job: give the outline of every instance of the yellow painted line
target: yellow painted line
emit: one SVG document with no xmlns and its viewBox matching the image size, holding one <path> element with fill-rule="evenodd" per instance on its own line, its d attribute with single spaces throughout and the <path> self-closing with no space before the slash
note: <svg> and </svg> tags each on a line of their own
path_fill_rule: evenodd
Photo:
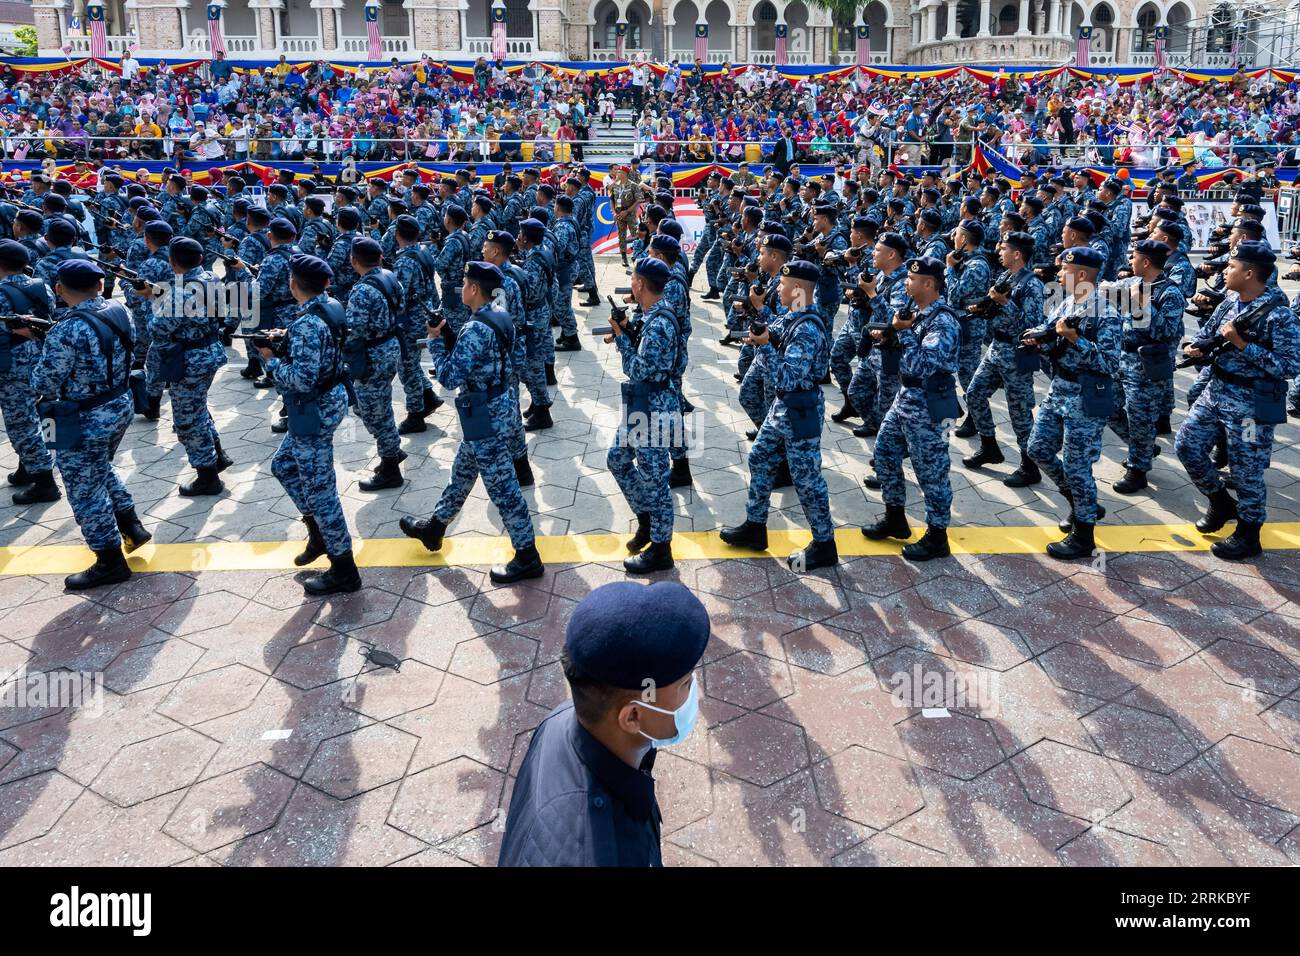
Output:
<svg viewBox="0 0 1300 956">
<path fill-rule="evenodd" d="M 136 571 L 179 572 L 255 570 L 278 571 L 294 569 L 293 558 L 302 549 L 303 541 L 145 545 L 129 556 L 131 567 Z M 461 536 L 447 538 L 441 553 L 429 554 L 416 541 L 407 538 L 358 540 L 354 542 L 357 565 L 367 567 L 480 566 L 506 562 L 513 552 L 507 537 Z M 1104 526 L 1097 528 L 1097 547 L 1106 553 L 1204 551 L 1231 530 L 1209 538 L 1189 524 Z M 953 553 L 972 554 L 1039 554 L 1062 535 L 1055 525 L 1015 527 L 956 527 L 949 530 Z M 678 560 L 712 560 L 749 557 L 784 557 L 809 543 L 809 531 L 770 531 L 767 552 L 752 552 L 724 545 L 716 532 L 678 532 L 673 537 L 673 553 Z M 84 546 L 0 547 L 0 575 L 66 574 L 85 568 L 94 558 Z M 538 537 L 537 544 L 543 560 L 551 565 L 619 561 L 628 555 L 624 545 L 630 535 L 594 534 Z M 836 542 L 841 556 L 898 555 L 903 542 L 867 540 L 856 527 L 837 530 Z M 1260 540 L 1266 550 L 1300 549 L 1300 522 L 1267 524 Z M 914 527 L 914 539 L 924 530 Z"/>
</svg>

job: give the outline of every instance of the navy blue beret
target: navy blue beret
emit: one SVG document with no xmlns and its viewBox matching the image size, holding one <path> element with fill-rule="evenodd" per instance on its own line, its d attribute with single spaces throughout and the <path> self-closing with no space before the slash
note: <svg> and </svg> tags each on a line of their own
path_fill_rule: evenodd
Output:
<svg viewBox="0 0 1300 956">
<path fill-rule="evenodd" d="M 1162 222 L 1156 227 L 1170 239 L 1177 243 L 1181 243 L 1185 238 L 1185 232 L 1182 226 L 1175 222 Z M 1260 228 L 1259 234 L 1262 235 L 1263 228 L 1261 223 L 1253 223 Z M 1246 222 L 1253 222 L 1246 219 Z M 1235 224 L 1233 228 L 1238 228 Z"/>
<path fill-rule="evenodd" d="M 644 257 L 636 262 L 635 272 L 662 288 L 669 280 L 671 275 L 669 267 L 659 260 L 649 257 Z"/>
<path fill-rule="evenodd" d="M 581 601 L 573 611 L 565 635 L 565 651 L 574 667 L 595 682 L 618 688 L 642 690 L 650 681 L 653 687 L 666 687 L 682 679 L 699 664 L 710 636 L 710 621 L 703 603 L 679 582 L 663 581 L 645 585 L 625 580 L 600 586 Z"/>
<path fill-rule="evenodd" d="M 901 254 L 906 255 L 911 249 L 906 240 L 900 233 L 890 231 L 883 234 L 878 237 L 878 243 L 895 250 Z"/>
<path fill-rule="evenodd" d="M 793 253 L 793 246 L 789 238 L 783 235 L 779 235 L 773 234 L 766 237 L 763 243 L 763 248 L 772 249 L 785 253 L 787 257 Z"/>
<path fill-rule="evenodd" d="M 804 281 L 816 282 L 821 277 L 821 268 L 813 263 L 803 260 L 795 260 L 784 265 L 781 272 L 782 276 Z"/>
<path fill-rule="evenodd" d="M 870 230 L 874 221 L 870 217 L 863 215 L 853 216 L 851 228 L 855 230 L 868 231 Z"/>
<path fill-rule="evenodd" d="M 413 240 L 419 238 L 420 228 L 420 224 L 416 218 L 408 214 L 404 214 L 397 217 L 393 220 L 393 224 L 396 234 L 400 236 L 404 239 Z"/>
<path fill-rule="evenodd" d="M 659 234 L 670 236 L 680 241 L 683 237 L 684 231 L 681 223 L 674 218 L 670 218 L 662 220 L 658 227 Z"/>
<path fill-rule="evenodd" d="M 958 228 L 970 235 L 977 243 L 982 243 L 984 237 L 985 231 L 981 222 L 975 219 L 963 220 L 958 224 Z"/>
<path fill-rule="evenodd" d="M 1090 246 L 1076 246 L 1065 250 L 1060 257 L 1063 264 L 1081 266 L 1093 269 L 1100 269 L 1104 263 L 1101 254 Z"/>
<path fill-rule="evenodd" d="M 1040 213 L 1044 207 L 1043 201 L 1039 198 L 1035 196 L 1026 196 L 1022 201 L 1022 205 L 1025 205 L 1034 210 L 1035 213 Z"/>
<path fill-rule="evenodd" d="M 232 204 L 233 211 L 237 214 L 246 214 L 250 205 L 249 201 L 245 198 L 240 197 L 235 199 Z"/>
<path fill-rule="evenodd" d="M 1095 228 L 1092 222 L 1087 217 L 1076 216 L 1069 219 L 1065 225 L 1072 230 L 1086 235 L 1090 236 L 1095 232 Z"/>
<path fill-rule="evenodd" d="M 427 198 L 432 191 L 430 186 L 426 183 L 421 182 L 414 185 L 412 188 L 414 194 Z"/>
<path fill-rule="evenodd" d="M 68 219 L 57 217 L 49 220 L 46 236 L 49 240 L 57 244 L 65 244 L 73 241 L 77 235 L 76 227 Z"/>
<path fill-rule="evenodd" d="M 908 274 L 926 276 L 940 280 L 944 279 L 945 265 L 940 259 L 928 256 L 923 256 L 909 260 L 907 266 Z"/>
<path fill-rule="evenodd" d="M 502 284 L 504 277 L 500 269 L 491 263 L 480 261 L 472 261 L 465 266 L 465 274 L 466 278 L 479 284 L 490 290 L 498 287 Z"/>
<path fill-rule="evenodd" d="M 1251 234 L 1256 238 L 1263 237 L 1265 230 L 1264 224 L 1260 220 L 1256 220 L 1239 217 L 1233 223 L 1232 228 L 1245 233 Z M 1162 231 L 1168 231 L 1162 226 Z"/>
<path fill-rule="evenodd" d="M 407 209 L 408 205 L 403 197 L 395 195 L 391 195 L 386 201 L 387 205 L 391 208 L 402 209 Z"/>
<path fill-rule="evenodd" d="M 571 197 L 567 195 L 559 195 L 555 201 L 555 206 L 558 211 L 562 211 L 566 213 L 572 212 L 574 207 L 573 201 Z"/>
<path fill-rule="evenodd" d="M 153 240 L 160 245 L 166 244 L 172 239 L 174 231 L 170 224 L 163 220 L 159 219 L 150 221 L 145 224 L 143 231 L 144 236 Z"/>
<path fill-rule="evenodd" d="M 534 206 L 529 211 L 529 218 L 534 219 L 540 222 L 545 226 L 549 224 L 551 213 L 547 207 L 543 206 Z"/>
<path fill-rule="evenodd" d="M 467 220 L 468 215 L 464 208 L 454 203 L 447 205 L 444 209 L 444 216 L 450 219 L 455 223 L 462 224 Z"/>
<path fill-rule="evenodd" d="M 367 180 L 366 185 L 371 188 L 375 188 L 381 192 L 387 191 L 389 185 L 387 181 L 374 177 Z"/>
<path fill-rule="evenodd" d="M 473 205 L 486 213 L 492 211 L 494 205 L 492 199 L 486 196 L 476 196 L 473 201 Z"/>
<path fill-rule="evenodd" d="M 334 272 L 328 263 L 316 256 L 299 254 L 293 256 L 290 260 L 290 270 L 292 275 L 315 286 L 325 286 L 334 276 Z"/>
<path fill-rule="evenodd" d="M 1026 257 L 1032 255 L 1035 247 L 1034 237 L 1029 233 L 1021 231 L 1011 231 L 1002 237 L 1002 241 L 1024 253 Z"/>
<path fill-rule="evenodd" d="M 1163 268 L 1171 251 L 1168 245 L 1157 240 L 1146 239 L 1135 243 L 1134 251 L 1151 261 L 1153 265 Z"/>
<path fill-rule="evenodd" d="M 1271 266 L 1276 260 L 1274 253 L 1266 242 L 1262 242 L 1250 240 L 1241 240 L 1233 250 L 1230 258 L 1252 264 Z"/>
<path fill-rule="evenodd" d="M 30 258 L 27 248 L 21 243 L 12 239 L 0 240 L 0 265 L 12 270 L 21 270 L 29 264 Z"/>
<path fill-rule="evenodd" d="M 833 219 L 838 217 L 839 210 L 834 204 L 828 203 L 819 203 L 814 206 L 814 215 L 821 215 L 830 217 Z"/>
<path fill-rule="evenodd" d="M 190 237 L 178 237 L 171 240 L 168 246 L 170 253 L 179 253 L 181 257 L 187 256 L 202 258 L 204 251 L 202 244 Z"/>
<path fill-rule="evenodd" d="M 42 198 L 42 205 L 45 210 L 51 212 L 64 212 L 67 208 L 67 202 L 64 196 L 54 193 L 46 193 Z"/>
<path fill-rule="evenodd" d="M 79 259 L 67 259 L 59 265 L 56 274 L 57 281 L 72 290 L 80 292 L 90 291 L 96 283 L 104 278 L 104 272 L 99 266 L 89 260 Z"/>
<path fill-rule="evenodd" d="M 25 225 L 29 230 L 39 233 L 42 228 L 44 221 L 40 213 L 33 210 L 20 210 L 15 217 L 15 222 Z"/>
<path fill-rule="evenodd" d="M 508 252 L 512 251 L 516 245 L 514 236 L 509 232 L 502 230 L 493 230 L 488 233 L 485 240 L 493 243 L 499 246 Z"/>
<path fill-rule="evenodd" d="M 208 189 L 201 185 L 195 185 L 190 188 L 189 193 L 190 198 L 196 202 L 202 202 L 206 201 L 209 195 Z"/>
<path fill-rule="evenodd" d="M 280 217 L 271 220 L 269 224 L 270 233 L 277 238 L 284 239 L 291 239 L 296 238 L 298 233 L 292 221 L 286 218 Z"/>
<path fill-rule="evenodd" d="M 942 216 L 937 210 L 930 208 L 926 208 L 920 212 L 919 216 L 920 220 L 934 227 L 939 227 L 942 223 Z"/>
<path fill-rule="evenodd" d="M 651 248 L 660 251 L 673 251 L 680 252 L 681 246 L 679 241 L 673 236 L 662 234 L 657 234 L 652 237 L 650 244 Z"/>
<path fill-rule="evenodd" d="M 350 247 L 350 254 L 364 263 L 378 262 L 382 257 L 382 248 L 379 242 L 367 236 L 354 239 Z"/>
<path fill-rule="evenodd" d="M 289 194 L 288 186 L 282 183 L 277 182 L 272 184 L 268 190 L 269 194 L 280 197 L 287 197 Z"/>
<path fill-rule="evenodd" d="M 541 241 L 545 234 L 545 224 L 536 218 L 529 218 L 524 220 L 520 224 L 520 233 L 535 242 Z"/>
</svg>

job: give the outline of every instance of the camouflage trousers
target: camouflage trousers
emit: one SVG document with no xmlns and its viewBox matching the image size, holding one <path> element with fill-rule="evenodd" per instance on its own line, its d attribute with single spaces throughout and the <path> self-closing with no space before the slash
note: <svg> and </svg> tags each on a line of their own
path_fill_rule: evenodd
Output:
<svg viewBox="0 0 1300 956">
<path fill-rule="evenodd" d="M 792 435 L 784 406 L 778 399 L 773 404 L 759 430 L 748 456 L 750 479 L 746 508 L 747 520 L 766 525 L 775 476 L 782 457 L 787 459 L 797 496 L 811 527 L 814 540 L 824 542 L 833 539 L 834 529 L 830 515 L 828 488 L 822 472 L 820 436 L 795 441 Z"/>
<path fill-rule="evenodd" d="M 32 372 L 41 353 L 34 347 L 16 345 L 11 350 L 11 368 L 0 374 L 0 412 L 3 416 L 5 430 L 22 466 L 31 474 L 50 472 L 52 461 L 41 434 L 39 417 L 35 409 L 36 396 L 30 385 Z"/>
<path fill-rule="evenodd" d="M 401 450 L 400 439 L 393 411 L 393 384 L 401 362 L 401 349 L 397 341 L 392 339 L 368 349 L 369 372 L 363 379 L 353 379 L 353 386 L 356 396 L 356 412 L 368 432 L 376 441 L 378 454 L 384 458 L 398 457 Z"/>
<path fill-rule="evenodd" d="M 450 524 L 462 508 L 477 478 L 481 476 L 490 501 L 497 507 L 514 549 L 519 550 L 534 546 L 535 537 L 528 506 L 521 491 L 506 442 L 500 435 L 488 439 L 460 442 L 454 459 L 449 480 L 434 509 L 433 516 L 444 524 Z"/>
<path fill-rule="evenodd" d="M 1267 488 L 1264 477 L 1270 463 L 1275 427 L 1255 424 L 1254 396 L 1242 387 L 1212 379 L 1208 387 L 1202 391 L 1176 435 L 1175 450 L 1186 471 L 1199 491 L 1207 496 L 1225 488 L 1223 478 L 1210 460 L 1210 449 L 1225 431 L 1229 468 L 1237 492 L 1239 520 L 1263 524 L 1267 517 Z"/>
<path fill-rule="evenodd" d="M 936 528 L 947 528 L 950 523 L 952 499 L 948 429 L 933 422 L 923 392 L 918 389 L 908 389 L 901 392 L 884 416 L 874 448 L 875 472 L 882 485 L 882 494 L 885 505 L 903 507 L 906 503 L 906 491 L 903 470 L 903 455 L 909 453 L 926 505 L 926 524 Z"/>
<path fill-rule="evenodd" d="M 1068 393 L 1050 395 L 1038 413 L 1027 446 L 1029 456 L 1062 492 L 1068 492 L 1073 499 L 1073 512 L 1079 521 L 1095 525 L 1097 518 L 1097 491 L 1092 467 L 1100 457 L 1106 418 L 1085 416 L 1081 410 L 1078 387 L 1076 383 Z M 1059 381 L 1053 384 L 1054 393 L 1063 384 Z"/>
<path fill-rule="evenodd" d="M 322 427 L 322 435 L 307 437 L 287 434 L 272 459 L 271 469 L 301 514 L 314 517 L 320 530 L 329 555 L 337 556 L 351 550 L 351 539 L 338 495 L 334 468 L 333 427 Z"/>
<path fill-rule="evenodd" d="M 120 547 L 121 540 L 114 513 L 134 508 L 133 500 L 113 468 L 113 458 L 133 416 L 133 407 L 128 394 L 81 415 L 84 439 L 76 449 L 55 452 L 54 462 L 60 473 L 74 517 L 88 547 L 97 552 Z"/>
</svg>

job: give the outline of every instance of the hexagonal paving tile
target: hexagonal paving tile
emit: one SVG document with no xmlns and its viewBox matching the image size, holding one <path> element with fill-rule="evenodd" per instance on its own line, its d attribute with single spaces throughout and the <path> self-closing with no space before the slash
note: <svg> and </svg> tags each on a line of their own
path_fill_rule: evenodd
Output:
<svg viewBox="0 0 1300 956">
<path fill-rule="evenodd" d="M 92 784 L 93 790 L 119 806 L 128 807 L 160 795 L 188 787 L 198 778 L 202 770 L 219 748 L 219 743 L 189 729 L 182 729 L 130 745 L 119 751 Z"/>
<path fill-rule="evenodd" d="M 409 776 L 403 783 L 388 818 L 391 825 L 427 843 L 436 844 L 442 843 L 494 819 L 501 800 L 505 775 L 466 758 L 461 757 Z"/>
<path fill-rule="evenodd" d="M 704 669 L 705 688 L 709 696 L 749 710 L 757 710 L 791 693 L 792 687 L 789 669 L 784 662 L 746 651 L 741 651 L 707 664 Z"/>
<path fill-rule="evenodd" d="M 418 743 L 418 738 L 386 725 L 376 724 L 324 741 L 320 746 L 303 776 L 303 781 L 340 799 L 347 799 L 359 793 L 377 788 L 402 778 Z"/>
<path fill-rule="evenodd" d="M 1049 741 L 1041 741 L 1011 758 L 1011 766 L 1024 786 L 1029 797 L 1035 803 L 1098 823 L 1133 798 L 1105 757 Z"/>
<path fill-rule="evenodd" d="M 1172 772 L 1196 757 L 1196 749 L 1179 730 L 1177 725 L 1167 717 L 1112 702 L 1081 719 L 1084 725 L 1107 755 L 1125 763 L 1167 774 Z"/>
<path fill-rule="evenodd" d="M 809 765 L 802 729 L 765 715 L 750 713 L 724 724 L 709 733 L 711 757 L 716 767 L 737 778 L 765 787 Z"/>
<path fill-rule="evenodd" d="M 906 762 L 887 755 L 855 746 L 815 765 L 813 771 L 821 803 L 828 810 L 880 831 L 924 807 L 924 800 L 911 768 Z"/>
</svg>

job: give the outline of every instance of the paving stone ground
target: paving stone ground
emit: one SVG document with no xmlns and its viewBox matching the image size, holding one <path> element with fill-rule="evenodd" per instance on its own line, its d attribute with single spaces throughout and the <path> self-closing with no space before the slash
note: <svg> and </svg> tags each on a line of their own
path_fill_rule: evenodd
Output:
<svg viewBox="0 0 1300 956">
<path fill-rule="evenodd" d="M 771 560 L 680 561 L 673 574 L 706 602 L 715 630 L 702 667 L 702 724 L 657 764 L 668 864 L 1281 864 L 1300 862 L 1300 554 L 1275 550 L 1251 565 L 1226 567 L 1205 553 L 1111 555 L 1101 568 L 1021 555 L 963 555 L 917 567 L 893 557 L 862 557 L 802 578 Z M 567 694 L 557 661 L 569 612 L 590 589 L 625 576 L 618 564 L 554 566 L 543 579 L 510 589 L 493 588 L 481 567 L 365 569 L 366 589 L 343 598 L 304 600 L 294 571 L 139 574 L 126 584 L 85 595 L 64 594 L 61 577 L 0 577 L 0 685 L 0 695 L 37 674 L 91 673 L 103 681 L 99 708 L 0 705 L 0 864 L 220 864 L 481 865 L 494 863 L 513 779 L 535 726 Z M 233 458 L 229 493 L 216 502 L 179 499 L 174 479 L 187 471 L 167 425 L 133 424 L 119 461 L 159 541 L 286 540 L 303 534 L 267 466 L 278 440 L 266 428 L 274 401 L 236 377 L 234 362 L 218 385 L 219 426 Z M 600 345 L 561 362 L 556 430 L 529 439 L 539 485 L 527 495 L 542 533 L 624 532 L 632 519 L 603 467 L 620 377 L 609 349 Z M 706 531 L 741 518 L 745 481 L 743 425 L 713 306 L 699 305 L 688 390 L 705 431 L 695 491 L 677 494 L 679 530 Z M 426 514 L 447 476 L 456 430 L 445 410 L 430 433 L 411 440 L 403 492 L 363 496 L 354 484 L 373 457 L 363 429 L 339 443 L 339 480 L 356 534 L 395 537 L 401 514 Z M 983 478 L 955 467 L 956 522 L 987 525 L 1047 523 L 1060 513 L 1054 495 L 1006 490 L 997 479 L 1012 463 Z M 1122 451 L 1112 440 L 1098 474 L 1114 521 L 1188 521 L 1200 502 L 1168 451 L 1152 473 L 1159 500 L 1110 495 Z M 836 522 L 860 525 L 879 505 L 861 484 L 870 448 L 833 424 L 827 428 L 827 468 Z M 65 501 L 42 509 L 0 508 L 0 544 L 39 545 L 79 541 Z M 1271 508 L 1280 521 L 1300 518 L 1295 429 L 1286 425 L 1270 482 Z M 452 533 L 500 534 L 496 516 L 479 488 Z M 772 525 L 805 526 L 793 493 L 784 493 Z M 402 658 L 400 673 L 367 663 L 373 647 Z M 948 688 L 936 710 L 924 693 L 937 680 Z M 625 281 L 620 267 L 604 265 L 605 289 Z M 0 468 L 16 463 L 3 444 Z"/>
</svg>

